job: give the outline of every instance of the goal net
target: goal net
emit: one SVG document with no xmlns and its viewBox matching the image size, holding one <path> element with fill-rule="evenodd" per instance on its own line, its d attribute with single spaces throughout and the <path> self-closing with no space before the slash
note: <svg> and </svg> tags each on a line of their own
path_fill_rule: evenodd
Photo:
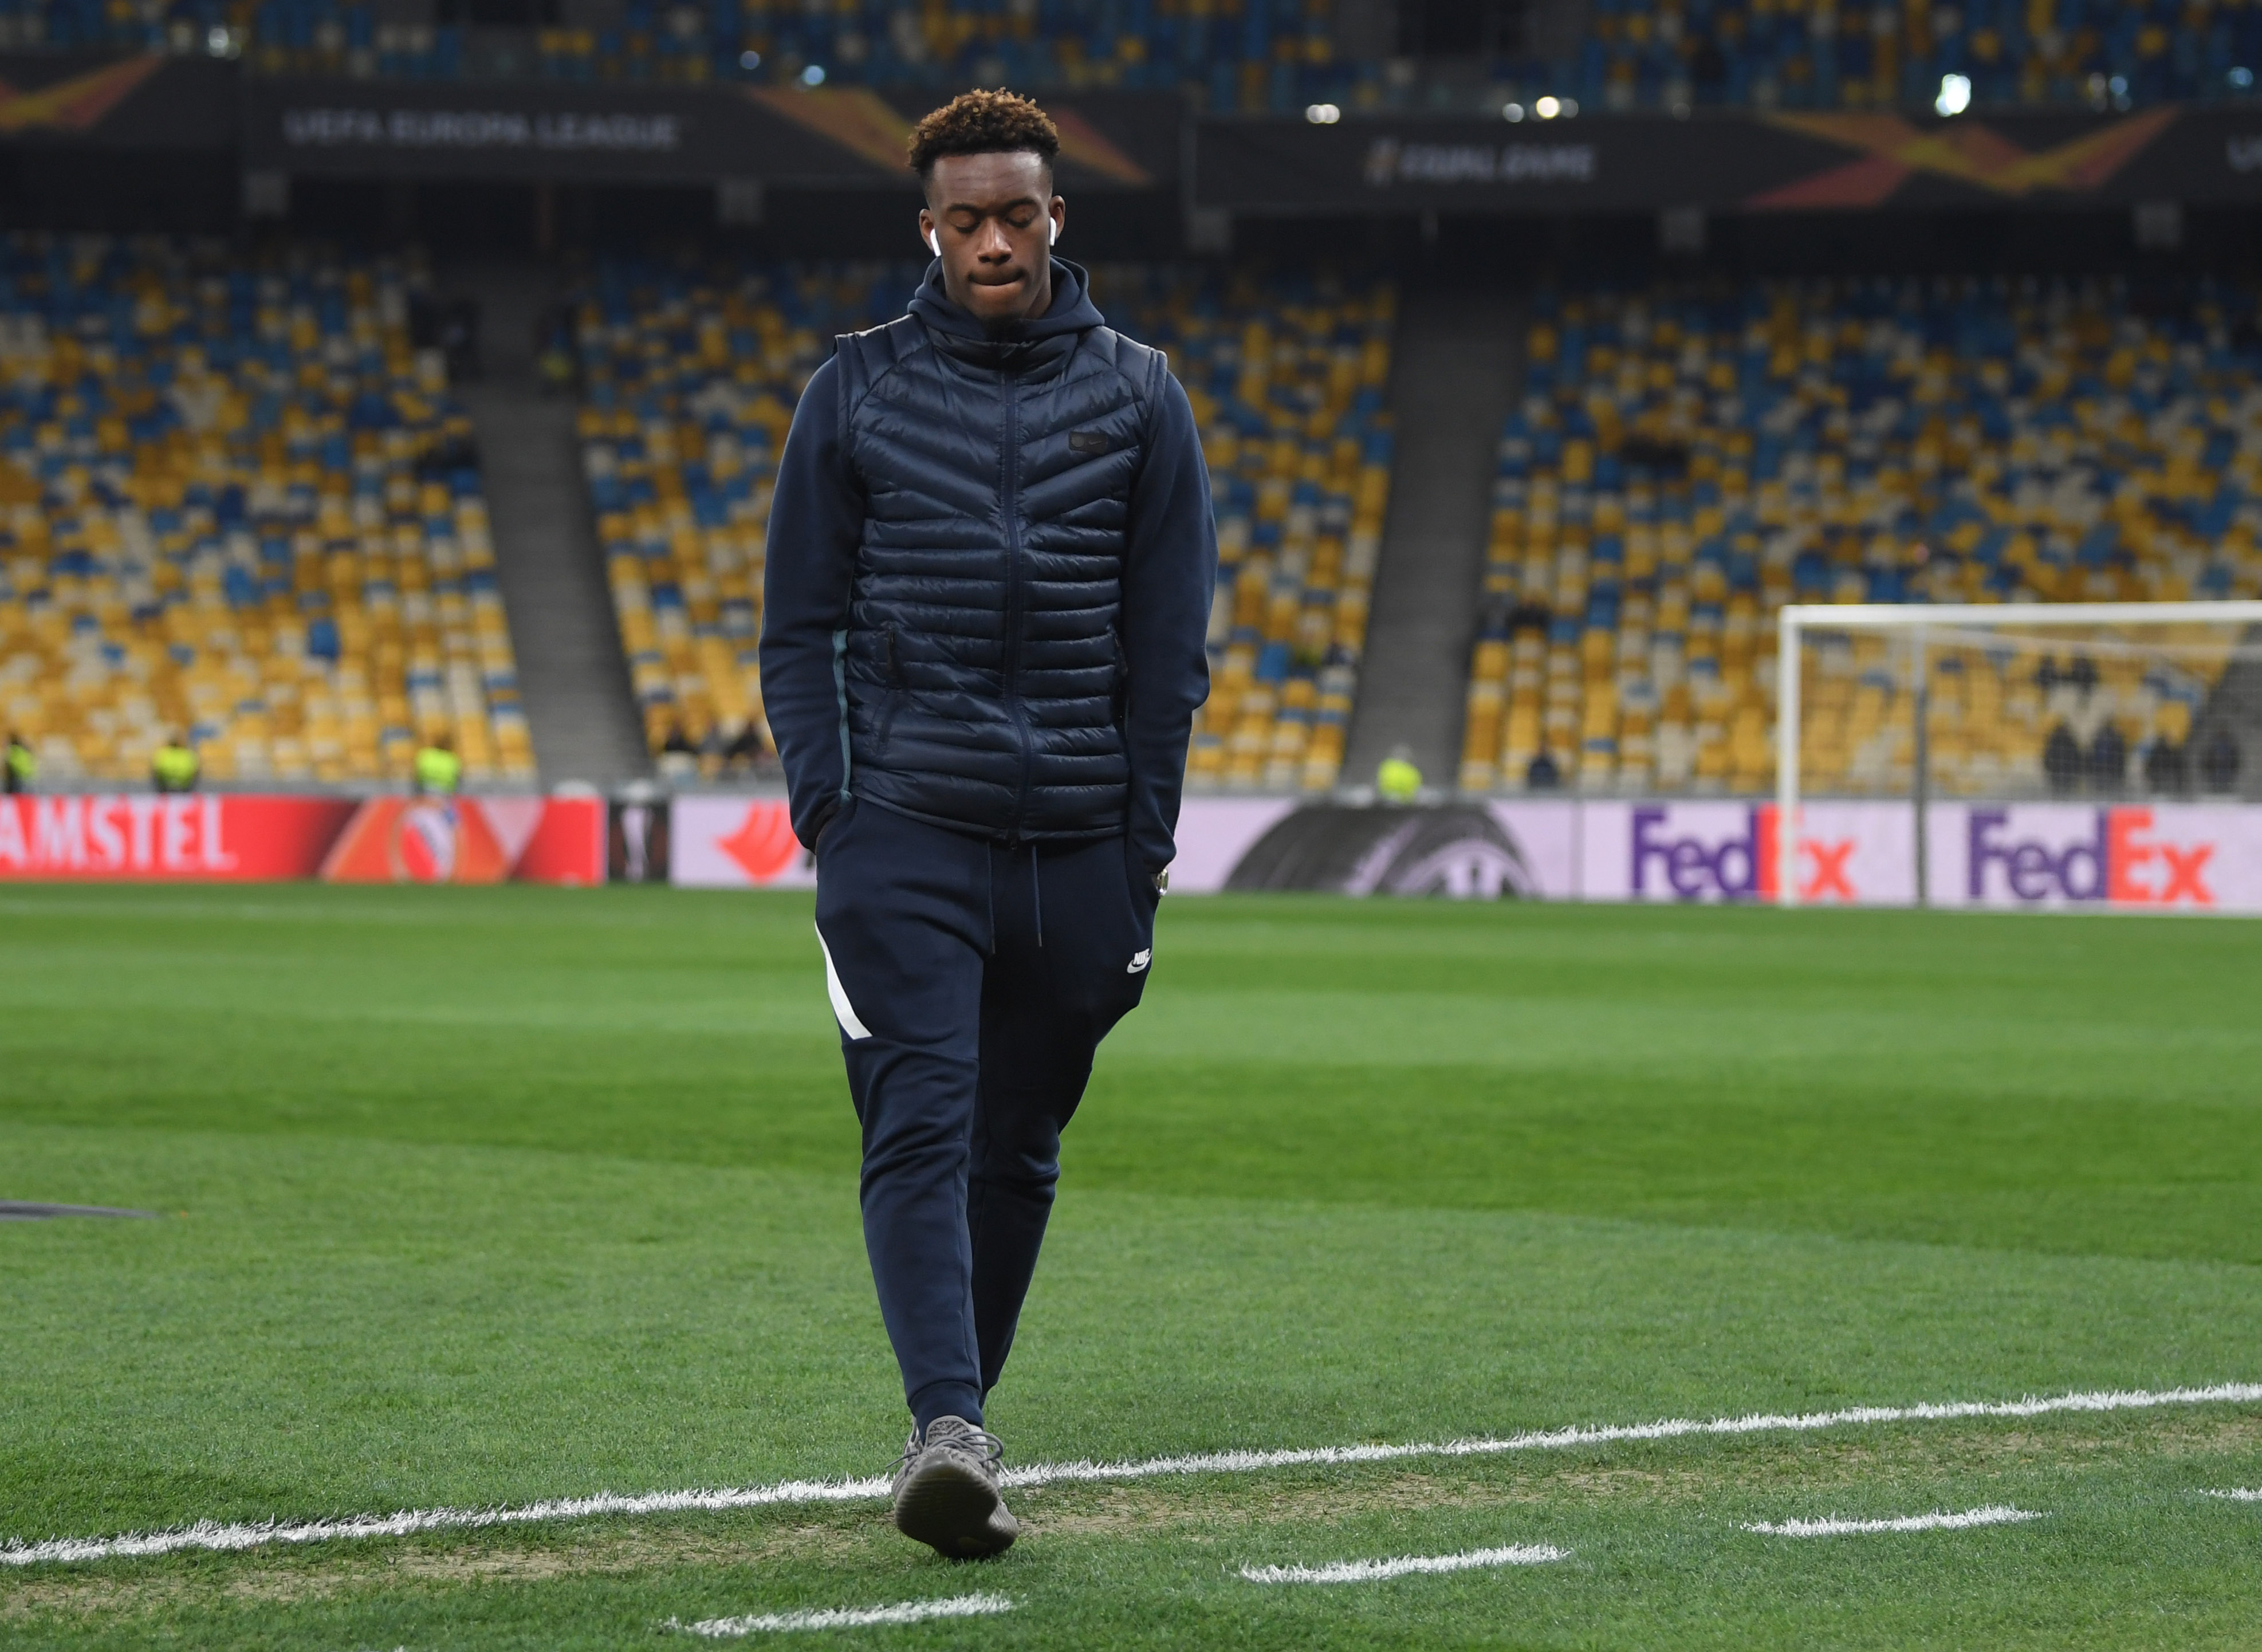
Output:
<svg viewBox="0 0 2262 1652">
<path fill-rule="evenodd" d="M 1964 905 L 2219 905 L 2223 878 L 2262 880 L 2262 866 L 2246 867 L 2249 812 L 2226 807 L 2262 797 L 2262 602 L 2075 604 L 1786 606 L 1779 614 L 1776 821 L 1771 888 L 1783 903 L 1852 900 Z"/>
</svg>

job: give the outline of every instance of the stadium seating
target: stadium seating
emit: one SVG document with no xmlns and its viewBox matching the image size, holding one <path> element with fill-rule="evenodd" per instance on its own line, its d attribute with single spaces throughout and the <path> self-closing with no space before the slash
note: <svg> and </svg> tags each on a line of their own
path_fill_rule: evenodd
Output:
<svg viewBox="0 0 2262 1652">
<path fill-rule="evenodd" d="M 2239 3 L 2194 6 L 2170 0 L 1965 0 L 1955 6 L 1913 0 L 1840 9 L 1783 0 L 1593 0 L 1577 63 L 1578 95 L 1596 110 L 1723 105 L 1797 108 L 1931 107 L 1947 74 L 1964 76 L 1974 105 L 2086 104 L 2101 108 L 2248 93 L 2262 61 L 2262 7 Z"/>
<path fill-rule="evenodd" d="M 580 309 L 583 457 L 633 685 L 652 751 L 662 754 L 677 729 L 710 775 L 748 725 L 766 747 L 756 658 L 766 524 L 775 460 L 803 383 L 830 350 L 832 336 L 897 316 L 921 274 L 918 265 L 782 266 L 724 278 L 682 266 L 611 264 L 598 274 Z M 1234 282 L 1171 269 L 1116 266 L 1093 271 L 1096 299 L 1117 325 L 1169 350 L 1193 402 L 1213 470 L 1224 565 L 1211 631 L 1216 683 L 1191 756 L 1194 785 L 1328 786 L 1340 765 L 1387 486 L 1390 441 L 1381 406 L 1393 306 L 1389 290 Z"/>
<path fill-rule="evenodd" d="M 1389 285 L 1349 285 L 1329 280 L 1231 280 L 1158 266 L 1096 271 L 1099 302 L 1131 334 L 1168 350 L 1201 426 L 1216 506 L 1221 567 L 1210 628 L 1213 691 L 1198 723 L 1187 776 L 1191 788 L 1326 789 L 1336 782 L 1359 665 L 1389 481 L 1391 436 L 1384 401 L 1396 298 Z"/>
<path fill-rule="evenodd" d="M 577 344 L 585 398 L 579 419 L 584 464 L 631 681 L 652 751 L 659 755 L 678 729 L 715 770 L 726 747 L 749 728 L 768 750 L 757 667 L 766 529 L 775 463 L 803 384 L 831 351 L 832 336 L 897 316 L 919 277 L 917 264 L 778 267 L 717 275 L 689 264 L 616 262 L 598 271 L 579 307 Z"/>
<path fill-rule="evenodd" d="M 80 0 L 0 0 L 0 47 L 104 47 L 176 53 L 236 52 L 255 72 L 450 78 L 476 74 L 692 84 L 733 82 L 926 86 L 945 94 L 974 83 L 1037 90 L 1198 88 L 1213 109 L 1290 112 L 1323 97 L 1347 97 L 1355 80 L 1376 84 L 1380 68 L 1337 60 L 1324 0 L 960 0 L 908 6 L 867 0 L 812 7 L 796 0 L 714 0 L 677 6 L 629 0 L 606 26 L 545 28 L 530 33 L 470 31 L 456 24 L 382 20 L 372 0 L 170 0 L 137 6 Z"/>
<path fill-rule="evenodd" d="M 1710 294 L 1675 288 L 1543 305 L 1529 337 L 1526 393 L 1501 439 L 1480 634 L 1473 657 L 1461 784 L 1471 790 L 1524 784 L 1542 751 L 1563 782 L 1598 790 L 1755 791 L 1773 784 L 1774 615 L 1784 602 L 1983 602 L 2222 597 L 2262 594 L 2262 465 L 2252 298 L 2195 284 L 2136 303 L 2117 285 L 2022 283 L 1813 283 Z M 1934 770 L 1949 789 L 2041 783 L 2044 743 L 2062 722 L 2085 741 L 2112 721 L 2131 762 L 2154 740 L 2180 745 L 2228 638 L 2204 628 L 2177 654 L 2100 657 L 2079 667 L 2073 647 L 1936 647 L 1931 667 Z M 1888 639 L 1839 635 L 1811 649 L 1801 764 L 1814 788 L 1862 790 L 1906 783 L 1910 719 Z"/>
<path fill-rule="evenodd" d="M 418 276 L 394 264 L 345 265 L 296 252 L 268 263 L 243 262 L 215 244 L 18 234 L 0 238 L 0 717 L 35 740 L 47 782 L 139 780 L 166 730 L 190 731 L 211 779 L 249 783 L 401 779 L 420 740 L 450 735 L 473 781 L 533 778 L 467 421 L 449 401 L 439 356 L 412 348 L 408 314 Z"/>
<path fill-rule="evenodd" d="M 1212 111 L 1295 112 L 1322 100 L 1353 109 L 1428 103 L 1444 90 L 1338 48 L 1327 0 L 932 0 L 912 6 L 854 0 L 811 8 L 795 0 L 709 0 L 675 6 L 630 0 L 604 25 L 476 32 L 457 25 L 382 20 L 372 0 L 174 0 L 137 7 L 80 0 L 0 0 L 0 47 L 95 46 L 176 52 L 238 51 L 255 71 L 444 78 L 493 75 L 695 84 L 732 82 L 928 87 L 940 93 L 977 83 L 1046 91 L 1096 87 L 1194 90 Z M 2262 5 L 2245 0 L 1893 0 L 1854 9 L 1791 0 L 1593 0 L 1581 39 L 1560 61 L 1504 58 L 1489 65 L 1490 100 L 1573 92 L 1590 111 L 1725 105 L 1796 108 L 1930 107 L 1946 75 L 1963 76 L 1977 105 L 2078 104 L 2100 108 L 2251 94 L 2262 63 Z"/>
</svg>

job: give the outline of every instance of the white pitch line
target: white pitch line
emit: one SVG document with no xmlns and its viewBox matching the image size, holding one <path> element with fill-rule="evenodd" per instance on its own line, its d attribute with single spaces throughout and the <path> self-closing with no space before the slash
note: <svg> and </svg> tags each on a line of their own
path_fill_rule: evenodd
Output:
<svg viewBox="0 0 2262 1652">
<path fill-rule="evenodd" d="M 661 1627 L 711 1639 L 742 1638 L 759 1633 L 806 1631 L 905 1625 L 934 1620 L 1001 1614 L 1015 1608 L 1013 1598 L 997 1593 L 976 1593 L 964 1596 L 868 1608 L 836 1608 L 801 1610 L 778 1613 L 719 1618 L 685 1624 L 671 1618 Z"/>
<path fill-rule="evenodd" d="M 1852 1425 L 1993 1418 L 2024 1418 L 2058 1413 L 2099 1413 L 2206 1404 L 2262 1403 L 2262 1383 L 2227 1383 L 2165 1390 L 2081 1392 L 2006 1402 L 1956 1402 L 1795 1414 L 1757 1414 L 1707 1420 L 1668 1419 L 1640 1425 L 1577 1426 L 1502 1437 L 1423 1443 L 1222 1452 L 1123 1461 L 1073 1461 L 1007 1468 L 1002 1479 L 1008 1489 L 1077 1482 L 1112 1482 L 1202 1474 L 1247 1474 L 1280 1468 L 1360 1464 L 1427 1457 L 1476 1456 L 1682 1438 L 1810 1432 Z M 225 1524 L 208 1520 L 155 1533 L 0 1543 L 0 1564 L 19 1566 L 151 1556 L 192 1549 L 222 1551 L 592 1518 L 729 1511 L 771 1505 L 875 1500 L 889 1495 L 888 1480 L 876 1476 L 854 1480 L 785 1482 L 750 1488 L 593 1496 L 481 1509 L 442 1508 L 310 1521 Z"/>
<path fill-rule="evenodd" d="M 166 1531 L 93 1539 L 64 1539 L 39 1543 L 0 1545 L 0 1564 L 26 1565 L 47 1562 L 72 1562 L 157 1555 L 184 1550 L 235 1551 L 263 1547 L 410 1535 L 421 1533 L 605 1517 L 737 1510 L 767 1505 L 865 1500 L 887 1496 L 889 1482 L 877 1478 L 825 1482 L 794 1481 L 754 1488 L 624 1495 L 613 1493 L 482 1509 L 435 1509 L 287 1524 L 277 1521 L 229 1525 L 207 1520 Z"/>
<path fill-rule="evenodd" d="M 2262 1502 L 2262 1489 L 2234 1488 L 2230 1489 L 2205 1490 L 2201 1494 L 2212 1497 L 2239 1502 Z"/>
<path fill-rule="evenodd" d="M 1960 1512 L 1935 1511 L 1922 1515 L 1877 1519 L 1847 1519 L 1835 1518 L 1746 1525 L 1742 1529 L 1754 1533 L 1803 1538 L 1858 1534 L 1899 1533 L 1963 1529 L 2021 1523 L 2046 1518 L 2042 1513 L 1999 1505 L 1988 1505 Z"/>
<path fill-rule="evenodd" d="M 1316 1567 L 1290 1566 L 1242 1566 L 1238 1575 L 1251 1583 L 1326 1584 L 1380 1581 L 1412 1574 L 1434 1574 L 1492 1567 L 1538 1565 L 1568 1558 L 1570 1552 L 1545 1544 L 1509 1546 L 1439 1556 L 1409 1556 L 1388 1559 L 1340 1562 Z"/>
</svg>

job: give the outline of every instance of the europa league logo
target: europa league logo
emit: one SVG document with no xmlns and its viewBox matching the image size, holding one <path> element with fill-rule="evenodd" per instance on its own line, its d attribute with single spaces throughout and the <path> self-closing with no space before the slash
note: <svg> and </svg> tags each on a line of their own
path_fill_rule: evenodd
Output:
<svg viewBox="0 0 2262 1652">
<path fill-rule="evenodd" d="M 457 812 L 453 803 L 428 799 L 413 803 L 398 815 L 387 843 L 387 864 L 393 880 L 422 883 L 450 882 L 456 871 L 460 826 Z"/>
</svg>

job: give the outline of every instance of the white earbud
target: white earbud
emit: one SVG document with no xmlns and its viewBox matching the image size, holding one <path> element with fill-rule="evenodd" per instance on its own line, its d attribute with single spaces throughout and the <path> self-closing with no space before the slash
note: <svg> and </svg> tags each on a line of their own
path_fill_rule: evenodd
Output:
<svg viewBox="0 0 2262 1652">
<path fill-rule="evenodd" d="M 933 230 L 929 230 L 926 238 L 927 243 L 935 256 L 940 257 L 939 233 Z"/>
<path fill-rule="evenodd" d="M 1057 221 L 1048 220 L 1048 247 L 1056 243 L 1059 231 Z"/>
</svg>

